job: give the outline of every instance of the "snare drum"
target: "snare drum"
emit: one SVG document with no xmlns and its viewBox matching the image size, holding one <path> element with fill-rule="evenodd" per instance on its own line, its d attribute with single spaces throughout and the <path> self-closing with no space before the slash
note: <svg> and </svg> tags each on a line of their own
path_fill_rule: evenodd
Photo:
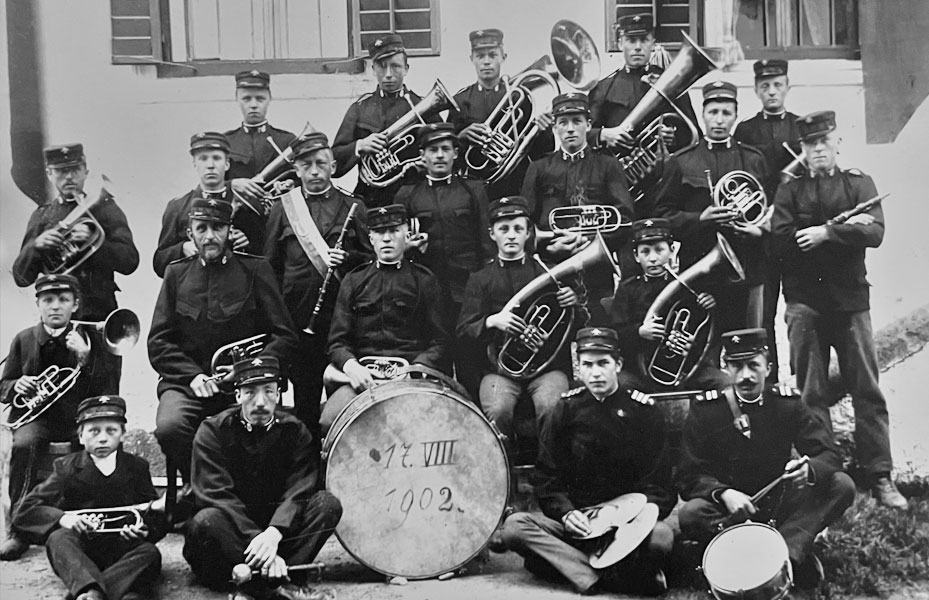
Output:
<svg viewBox="0 0 929 600">
<path fill-rule="evenodd" d="M 361 563 L 382 574 L 416 579 L 435 577 L 463 566 L 482 550 L 501 521 L 507 502 L 509 475 L 507 458 L 499 435 L 477 407 L 450 386 L 436 381 L 406 379 L 383 382 L 358 395 L 336 418 L 324 443 L 323 453 L 326 464 L 326 488 L 342 502 L 343 516 L 335 533 L 346 550 Z"/>
<path fill-rule="evenodd" d="M 746 522 L 721 531 L 710 543 L 704 553 L 702 567 L 712 593 L 718 600 L 779 600 L 785 597 L 790 589 L 793 577 L 788 548 L 783 538 L 777 530 L 765 524 Z"/>
</svg>

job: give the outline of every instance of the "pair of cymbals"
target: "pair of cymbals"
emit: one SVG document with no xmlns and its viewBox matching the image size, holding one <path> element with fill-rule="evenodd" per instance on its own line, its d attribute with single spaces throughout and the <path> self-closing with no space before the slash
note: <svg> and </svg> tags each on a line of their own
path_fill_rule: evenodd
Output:
<svg viewBox="0 0 929 600">
<path fill-rule="evenodd" d="M 597 569 L 606 568 L 618 562 L 627 556 L 647 538 L 657 522 L 659 510 L 657 505 L 647 502 L 646 495 L 639 493 L 628 493 L 609 501 L 581 510 L 589 520 L 591 529 L 589 534 L 578 539 L 593 539 L 604 536 L 612 536 L 611 540 L 607 541 L 589 556 L 590 566 Z"/>
</svg>

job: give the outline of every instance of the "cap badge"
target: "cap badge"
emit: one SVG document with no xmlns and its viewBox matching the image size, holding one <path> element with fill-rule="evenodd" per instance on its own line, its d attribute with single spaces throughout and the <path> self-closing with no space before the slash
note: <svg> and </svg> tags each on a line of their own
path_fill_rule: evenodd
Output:
<svg viewBox="0 0 929 600">
<path fill-rule="evenodd" d="M 654 226 L 654 222 L 653 221 L 649 219 L 650 220 L 646 220 L 644 224 L 645 227 L 650 227 Z"/>
<path fill-rule="evenodd" d="M 379 209 L 378 213 L 383 215 L 387 213 L 387 209 L 384 207 L 383 207 Z"/>
<path fill-rule="evenodd" d="M 731 341 L 736 344 L 737 344 L 741 343 L 741 339 L 740 336 L 736 335 L 731 338 Z"/>
<path fill-rule="evenodd" d="M 108 396 L 101 396 L 98 400 L 99 403 L 106 403 L 110 400 Z"/>
<path fill-rule="evenodd" d="M 250 75 L 254 77 L 258 77 L 260 75 L 259 71 L 255 70 L 250 71 Z"/>
<path fill-rule="evenodd" d="M 603 332 L 599 329 L 595 328 L 591 330 L 591 335 L 596 336 L 601 336 Z"/>
<path fill-rule="evenodd" d="M 211 197 L 208 201 L 208 204 L 211 206 L 216 206 L 218 203 L 216 199 L 212 198 Z"/>
<path fill-rule="evenodd" d="M 378 48 L 382 46 L 384 42 L 380 39 L 379 39 L 375 41 L 374 46 L 376 48 Z"/>
<path fill-rule="evenodd" d="M 478 37 L 482 37 L 484 36 L 484 32 L 483 30 L 479 30 L 475 32 L 475 36 Z"/>
<path fill-rule="evenodd" d="M 260 358 L 255 358 L 252 362 L 251 364 L 254 366 L 260 366 L 264 363 L 263 362 Z"/>
<path fill-rule="evenodd" d="M 509 203 L 509 198 L 505 197 L 503 199 L 502 197 L 499 201 L 500 204 L 505 204 Z"/>
<path fill-rule="evenodd" d="M 632 18 L 632 22 L 635 23 L 639 23 L 642 19 L 642 17 L 638 15 L 637 15 Z"/>
<path fill-rule="evenodd" d="M 721 81 L 717 81 L 713 83 L 713 87 L 714 87 L 718 88 L 723 86 L 723 82 Z"/>
<path fill-rule="evenodd" d="M 70 151 L 67 147 L 63 147 L 60 151 L 62 155 L 68 156 L 66 155 L 68 155 Z"/>
<path fill-rule="evenodd" d="M 196 138 L 198 139 L 202 139 L 206 137 L 204 132 L 199 132 L 201 133 L 196 134 Z"/>
</svg>

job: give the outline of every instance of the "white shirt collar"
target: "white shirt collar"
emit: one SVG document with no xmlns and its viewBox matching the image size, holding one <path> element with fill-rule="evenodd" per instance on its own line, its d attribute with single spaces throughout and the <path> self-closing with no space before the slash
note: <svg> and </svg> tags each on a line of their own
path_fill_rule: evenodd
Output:
<svg viewBox="0 0 929 600">
<path fill-rule="evenodd" d="M 98 457 L 93 454 L 89 454 L 94 464 L 101 473 L 105 476 L 110 476 L 115 471 L 116 467 L 117 452 L 115 451 L 103 458 Z"/>
</svg>

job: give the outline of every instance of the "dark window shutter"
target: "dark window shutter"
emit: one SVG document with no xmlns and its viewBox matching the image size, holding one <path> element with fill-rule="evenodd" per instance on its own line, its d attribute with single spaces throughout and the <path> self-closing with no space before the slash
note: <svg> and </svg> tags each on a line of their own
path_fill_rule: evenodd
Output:
<svg viewBox="0 0 929 600">
<path fill-rule="evenodd" d="M 112 33 L 111 37 L 112 64 L 148 64 L 163 61 L 161 0 L 110 0 Z"/>
</svg>

